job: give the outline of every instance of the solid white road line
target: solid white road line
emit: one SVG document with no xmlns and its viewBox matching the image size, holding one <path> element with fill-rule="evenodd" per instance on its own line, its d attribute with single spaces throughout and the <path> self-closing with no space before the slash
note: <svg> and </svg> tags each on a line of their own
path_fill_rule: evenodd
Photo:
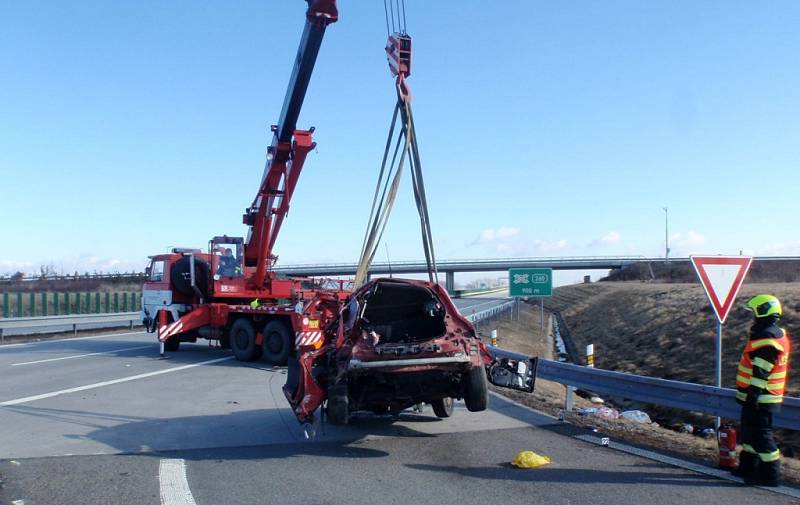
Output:
<svg viewBox="0 0 800 505">
<path fill-rule="evenodd" d="M 185 463 L 183 459 L 165 459 L 160 461 L 159 469 L 160 495 L 162 505 L 196 505 L 187 481 Z"/>
<path fill-rule="evenodd" d="M 111 337 L 146 334 L 146 332 L 144 331 L 139 331 L 135 332 L 114 333 L 90 336 L 55 339 L 49 339 L 37 341 L 12 344 L 8 344 L 0 345 L 0 352 L 8 348 L 13 348 L 22 346 L 26 346 L 46 344 L 68 341 L 90 340 Z"/>
<path fill-rule="evenodd" d="M 101 382 L 62 390 L 0 402 L 0 407 L 5 406 L 11 406 L 35 401 L 71 393 L 83 391 L 107 386 L 132 381 L 188 369 L 234 359 L 234 356 L 227 356 L 227 357 L 210 360 L 157 371 L 102 382 Z"/>
<path fill-rule="evenodd" d="M 10 366 L 17 366 L 35 364 L 56 361 L 101 355 L 110 354 L 127 351 L 136 350 L 147 348 L 151 348 L 155 349 L 155 346 L 151 344 L 152 345 L 123 348 L 109 351 L 91 353 L 79 355 L 74 355 L 56 358 L 25 362 L 11 364 Z"/>
</svg>

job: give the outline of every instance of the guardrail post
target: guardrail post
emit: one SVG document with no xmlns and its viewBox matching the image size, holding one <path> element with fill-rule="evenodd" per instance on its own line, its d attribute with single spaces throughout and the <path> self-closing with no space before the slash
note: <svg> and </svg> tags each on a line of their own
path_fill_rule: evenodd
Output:
<svg viewBox="0 0 800 505">
<path fill-rule="evenodd" d="M 101 308 L 100 299 L 100 293 L 98 292 L 96 293 L 95 294 L 95 312 L 100 315 L 101 311 L 100 306 Z"/>
<path fill-rule="evenodd" d="M 3 328 L 0 328 L 0 343 L 4 343 L 4 341 Z"/>
<path fill-rule="evenodd" d="M 77 334 L 77 323 L 73 323 L 73 335 L 76 336 Z"/>
<path fill-rule="evenodd" d="M 3 317 L 5 318 L 9 318 L 10 313 L 9 300 L 9 296 L 7 292 L 3 292 Z"/>
<path fill-rule="evenodd" d="M 576 390 L 576 388 L 572 386 L 566 386 L 565 407 L 565 412 L 571 412 L 573 408 L 574 403 L 573 394 Z"/>
<path fill-rule="evenodd" d="M 116 291 L 113 296 L 113 312 L 118 314 L 119 310 L 119 299 L 118 294 Z"/>
<path fill-rule="evenodd" d="M 105 313 L 109 313 L 110 311 L 110 296 L 109 292 L 105 292 Z"/>
<path fill-rule="evenodd" d="M 47 316 L 48 314 L 48 308 L 47 304 L 48 302 L 47 297 L 47 293 L 46 291 L 41 294 L 42 312 L 42 316 Z"/>
</svg>

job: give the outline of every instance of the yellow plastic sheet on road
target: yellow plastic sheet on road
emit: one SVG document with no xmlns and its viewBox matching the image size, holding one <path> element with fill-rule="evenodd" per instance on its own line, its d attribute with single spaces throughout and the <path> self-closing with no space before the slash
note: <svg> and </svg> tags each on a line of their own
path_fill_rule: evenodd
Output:
<svg viewBox="0 0 800 505">
<path fill-rule="evenodd" d="M 532 468 L 536 468 L 550 463 L 550 457 L 539 455 L 531 451 L 520 451 L 513 459 L 511 464 L 519 468 L 524 468 L 528 469 Z"/>
</svg>

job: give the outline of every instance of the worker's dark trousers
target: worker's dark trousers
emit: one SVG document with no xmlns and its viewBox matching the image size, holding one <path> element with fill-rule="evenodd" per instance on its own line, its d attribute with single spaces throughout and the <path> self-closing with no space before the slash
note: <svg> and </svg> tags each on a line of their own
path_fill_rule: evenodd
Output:
<svg viewBox="0 0 800 505">
<path fill-rule="evenodd" d="M 773 412 L 752 406 L 746 405 L 741 408 L 741 442 L 743 449 L 740 455 L 740 461 L 738 474 L 749 478 L 767 482 L 777 482 L 780 471 L 780 459 L 774 459 L 778 449 L 774 440 L 772 427 L 773 419 Z"/>
</svg>

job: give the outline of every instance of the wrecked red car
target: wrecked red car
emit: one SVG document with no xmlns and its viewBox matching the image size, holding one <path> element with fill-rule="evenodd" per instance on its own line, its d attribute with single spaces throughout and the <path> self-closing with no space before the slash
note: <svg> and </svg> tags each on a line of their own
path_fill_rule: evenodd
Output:
<svg viewBox="0 0 800 505">
<path fill-rule="evenodd" d="M 422 403 L 429 403 L 438 417 L 447 418 L 453 413 L 453 399 L 463 399 L 468 411 L 484 411 L 488 404 L 488 381 L 501 386 L 531 391 L 534 381 L 530 365 L 496 359 L 476 335 L 473 325 L 460 314 L 445 290 L 437 284 L 415 280 L 380 278 L 367 283 L 350 296 L 339 313 L 323 330 L 324 340 L 317 346 L 298 345 L 297 361 L 290 361 L 284 392 L 300 422 L 311 422 L 315 410 L 325 402 L 328 419 L 333 424 L 346 424 L 352 412 L 365 411 L 382 414 L 396 414 L 409 407 Z"/>
</svg>

